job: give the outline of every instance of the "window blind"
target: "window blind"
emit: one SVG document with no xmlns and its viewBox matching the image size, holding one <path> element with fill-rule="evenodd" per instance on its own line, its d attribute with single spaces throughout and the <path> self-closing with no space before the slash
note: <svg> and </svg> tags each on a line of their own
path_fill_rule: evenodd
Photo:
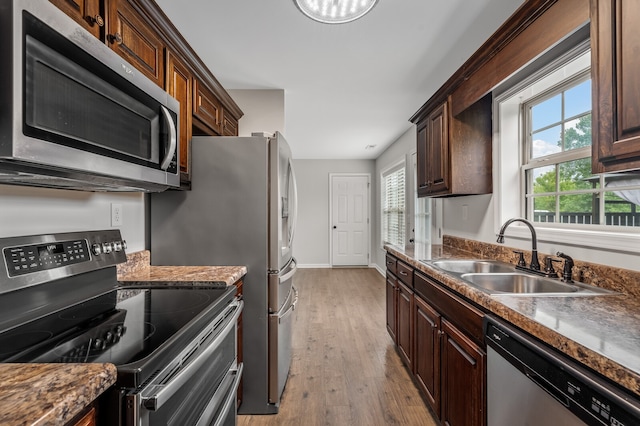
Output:
<svg viewBox="0 0 640 426">
<path fill-rule="evenodd" d="M 387 174 L 383 175 L 382 229 L 382 234 L 383 244 L 390 244 L 403 246 L 405 242 L 405 170 L 406 168 L 402 167 Z"/>
</svg>

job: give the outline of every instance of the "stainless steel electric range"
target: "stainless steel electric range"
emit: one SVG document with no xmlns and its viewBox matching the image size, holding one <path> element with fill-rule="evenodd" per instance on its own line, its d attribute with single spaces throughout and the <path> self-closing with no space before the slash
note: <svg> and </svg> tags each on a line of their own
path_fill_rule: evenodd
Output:
<svg viewBox="0 0 640 426">
<path fill-rule="evenodd" d="M 118 230 L 109 230 L 6 238 L 0 240 L 0 362 L 47 363 L 114 363 L 118 369 L 117 382 L 101 399 L 100 423 L 112 425 L 234 425 L 236 421 L 236 392 L 242 370 L 236 359 L 237 332 L 236 325 L 244 303 L 235 297 L 235 288 L 147 287 L 121 287 L 117 281 L 116 264 L 126 261 L 125 244 Z"/>
</svg>

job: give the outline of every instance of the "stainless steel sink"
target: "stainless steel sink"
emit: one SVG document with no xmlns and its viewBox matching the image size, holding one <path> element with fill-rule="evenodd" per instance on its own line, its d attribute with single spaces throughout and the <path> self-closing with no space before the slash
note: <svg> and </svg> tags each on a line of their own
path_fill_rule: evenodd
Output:
<svg viewBox="0 0 640 426">
<path fill-rule="evenodd" d="M 510 293 L 515 294 L 546 295 L 554 294 L 557 295 L 563 294 L 572 295 L 588 295 L 615 294 L 615 292 L 582 283 L 576 283 L 570 284 L 562 282 L 558 280 L 515 272 L 517 273 L 474 273 L 462 274 L 461 278 L 476 287 L 492 294 Z"/>
<path fill-rule="evenodd" d="M 562 282 L 519 273 L 501 274 L 473 274 L 463 274 L 461 278 L 472 283 L 476 286 L 487 290 L 491 292 L 520 293 L 572 293 L 577 291 L 577 287 Z"/>
<path fill-rule="evenodd" d="M 516 270 L 515 266 L 508 263 L 493 260 L 479 259 L 444 259 L 423 262 L 458 277 L 477 289 L 493 295 L 507 294 L 520 295 L 534 295 L 538 296 L 551 295 L 568 295 L 575 296 L 620 294 L 615 292 L 579 282 L 569 284 L 556 279 L 549 278 Z"/>
<path fill-rule="evenodd" d="M 475 273 L 503 273 L 514 272 L 515 270 L 514 266 L 503 262 L 488 260 L 472 259 L 456 260 L 452 259 L 450 260 L 440 260 L 429 262 L 431 264 L 444 271 L 458 274 Z"/>
</svg>

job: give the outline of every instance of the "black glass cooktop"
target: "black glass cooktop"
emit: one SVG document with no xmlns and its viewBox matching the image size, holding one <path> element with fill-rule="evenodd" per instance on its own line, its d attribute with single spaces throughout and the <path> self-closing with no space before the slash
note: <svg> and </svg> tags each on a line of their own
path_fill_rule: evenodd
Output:
<svg viewBox="0 0 640 426">
<path fill-rule="evenodd" d="M 105 362 L 112 363 L 119 367 L 133 364 L 136 369 L 152 353 L 157 354 L 163 346 L 180 347 L 180 344 L 168 346 L 167 342 L 179 343 L 190 339 L 201 329 L 201 325 L 210 321 L 233 299 L 235 290 L 231 288 L 212 289 L 194 288 L 164 288 L 123 288 L 114 290 L 42 317 L 33 319 L 29 322 L 0 333 L 0 362 L 65 362 L 72 363 Z"/>
</svg>

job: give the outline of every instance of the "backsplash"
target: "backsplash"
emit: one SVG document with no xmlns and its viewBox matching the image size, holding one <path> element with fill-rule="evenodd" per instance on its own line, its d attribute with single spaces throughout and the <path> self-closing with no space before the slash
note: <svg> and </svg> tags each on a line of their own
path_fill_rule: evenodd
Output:
<svg viewBox="0 0 640 426">
<path fill-rule="evenodd" d="M 582 282 L 603 288 L 624 293 L 640 299 L 640 272 L 581 261 L 574 258 L 573 279 Z M 507 246 L 476 241 L 448 235 L 443 235 L 443 245 L 469 252 L 475 258 L 489 258 L 513 264 L 517 264 L 517 256 L 513 250 L 523 251 L 528 265 L 532 252 Z M 541 266 L 550 254 L 539 253 L 539 259 Z M 555 268 L 561 272 L 562 268 L 559 266 Z"/>
</svg>

